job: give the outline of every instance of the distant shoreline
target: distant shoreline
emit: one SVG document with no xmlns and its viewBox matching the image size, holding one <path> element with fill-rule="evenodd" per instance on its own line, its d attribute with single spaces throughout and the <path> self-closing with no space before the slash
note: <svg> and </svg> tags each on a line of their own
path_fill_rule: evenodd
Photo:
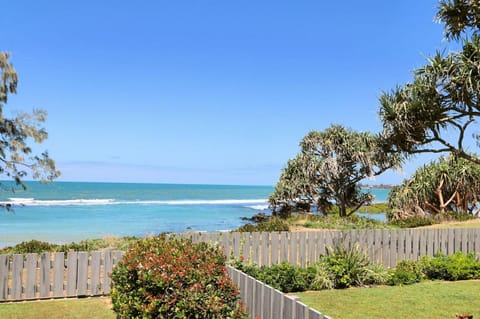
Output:
<svg viewBox="0 0 480 319">
<path fill-rule="evenodd" d="M 375 189 L 391 189 L 397 185 L 388 184 L 384 184 L 368 185 L 362 185 L 361 183 L 360 187 L 362 188 Z"/>
</svg>

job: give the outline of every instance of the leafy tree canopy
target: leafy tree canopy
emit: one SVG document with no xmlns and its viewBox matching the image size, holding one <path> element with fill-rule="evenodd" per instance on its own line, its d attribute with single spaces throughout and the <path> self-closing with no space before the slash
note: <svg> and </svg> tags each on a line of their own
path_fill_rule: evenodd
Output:
<svg viewBox="0 0 480 319">
<path fill-rule="evenodd" d="M 462 50 L 445 55 L 440 52 L 428 59 L 428 64 L 414 71 L 414 77 L 413 81 L 383 94 L 380 99 L 380 116 L 384 125 L 383 134 L 386 140 L 386 150 L 392 152 L 404 152 L 411 154 L 429 152 L 438 153 L 449 152 L 473 162 L 480 163 L 480 159 L 466 150 L 466 139 L 470 135 L 478 139 L 473 129 L 477 118 L 480 114 L 480 36 L 479 32 L 480 18 L 480 5 L 478 1 L 468 0 L 440 1 L 437 19 L 445 24 L 445 34 L 448 39 L 458 40 L 462 34 L 471 34 L 470 39 L 462 40 Z"/>
<path fill-rule="evenodd" d="M 459 158 L 453 155 L 449 155 L 422 167 L 419 168 L 410 178 L 405 180 L 402 185 L 394 187 L 389 194 L 388 201 L 389 205 L 392 209 L 392 219 L 399 219 L 416 216 L 429 217 L 434 216 L 448 212 L 466 212 L 470 214 L 478 214 L 479 210 L 478 205 L 480 193 L 480 166 L 463 158 Z"/>
<path fill-rule="evenodd" d="M 400 156 L 387 154 L 382 151 L 382 141 L 379 136 L 366 132 L 356 132 L 339 125 L 334 125 L 323 131 L 313 131 L 307 134 L 300 143 L 301 151 L 295 158 L 290 160 L 282 173 L 273 193 L 269 198 L 270 203 L 274 210 L 278 208 L 306 206 L 313 204 L 317 205 L 317 209 L 326 213 L 331 212 L 335 205 L 342 217 L 351 215 L 362 206 L 372 202 L 373 197 L 370 193 L 362 191 L 359 185 L 360 180 L 378 175 L 390 168 L 399 166 L 401 162 Z"/>
<path fill-rule="evenodd" d="M 12 179 L 19 185 L 25 187 L 23 180 L 28 176 L 34 179 L 38 179 L 42 181 L 51 181 L 61 174 L 56 170 L 54 161 L 49 156 L 47 152 L 37 155 L 33 154 L 32 149 L 29 145 L 33 142 L 36 143 L 41 143 L 47 138 L 48 134 L 41 125 L 45 122 L 47 113 L 43 110 L 34 110 L 31 114 L 21 113 L 12 118 L 5 117 L 3 112 L 8 100 L 9 94 L 15 94 L 17 89 L 18 77 L 13 65 L 9 61 L 9 54 L 0 52 L 0 174 L 8 179 Z"/>
</svg>

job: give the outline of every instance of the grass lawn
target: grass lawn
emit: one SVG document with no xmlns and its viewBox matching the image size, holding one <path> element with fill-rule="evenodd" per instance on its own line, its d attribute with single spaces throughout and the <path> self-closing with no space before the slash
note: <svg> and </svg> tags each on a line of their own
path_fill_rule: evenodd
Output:
<svg viewBox="0 0 480 319">
<path fill-rule="evenodd" d="M 0 304 L 0 318 L 5 319 L 13 319 L 17 318 L 28 319 L 46 318 L 51 319 L 61 319 L 65 318 L 80 319 L 88 319 L 92 318 L 99 319 L 112 319 L 116 318 L 115 314 L 111 309 L 111 301 L 110 297 L 103 297 L 101 298 L 75 299 L 49 300 L 47 301 L 35 301 L 12 303 L 4 303 Z"/>
<path fill-rule="evenodd" d="M 437 224 L 429 226 L 423 227 L 421 228 L 479 228 L 480 226 L 480 220 L 478 219 L 473 219 L 475 220 L 470 220 L 462 222 L 446 222 L 441 224 Z"/>
<path fill-rule="evenodd" d="M 335 319 L 365 318 L 374 319 L 380 318 L 399 319 L 409 318 L 422 319 L 453 319 L 457 314 L 468 313 L 475 318 L 480 318 L 480 281 L 459 281 L 455 282 L 429 281 L 413 285 L 402 286 L 367 288 L 355 288 L 343 290 L 330 290 L 295 293 L 300 298 L 302 302 Z"/>
</svg>

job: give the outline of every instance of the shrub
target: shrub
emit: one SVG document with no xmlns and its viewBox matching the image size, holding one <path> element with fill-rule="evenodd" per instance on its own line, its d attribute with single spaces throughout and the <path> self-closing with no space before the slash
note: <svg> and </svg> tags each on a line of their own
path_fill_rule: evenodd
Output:
<svg viewBox="0 0 480 319">
<path fill-rule="evenodd" d="M 247 274 L 268 285 L 285 293 L 304 291 L 308 289 L 315 276 L 315 269 L 313 268 L 302 269 L 302 268 L 293 266 L 285 262 L 284 263 L 276 264 L 268 267 L 264 266 L 259 267 L 254 265 L 237 265 L 237 269 Z"/>
<path fill-rule="evenodd" d="M 84 251 L 94 251 L 104 249 L 126 250 L 131 243 L 132 243 L 139 239 L 135 237 L 122 237 L 118 238 L 114 237 L 108 237 L 100 239 L 89 239 L 78 242 L 74 242 L 67 244 L 55 244 L 34 240 L 23 242 L 12 247 L 5 247 L 0 250 L 0 254 L 23 254 L 32 253 L 55 252 Z"/>
<path fill-rule="evenodd" d="M 324 216 L 318 215 L 307 215 L 307 220 L 303 226 L 309 228 L 337 229 L 340 230 L 363 229 L 385 228 L 385 223 L 369 218 L 356 215 L 352 215 L 347 217 L 341 217 L 335 214 L 329 214 Z"/>
<path fill-rule="evenodd" d="M 444 214 L 439 216 L 442 220 L 455 221 L 465 221 L 475 219 L 479 218 L 478 217 L 467 212 L 463 211 L 449 211 Z"/>
<path fill-rule="evenodd" d="M 327 254 L 320 259 L 317 263 L 317 275 L 314 281 L 314 286 L 326 288 L 346 288 L 354 286 L 359 286 L 375 284 L 383 284 L 388 278 L 388 272 L 380 265 L 371 264 L 367 256 L 355 246 L 351 248 L 347 248 L 341 245 L 337 245 L 332 249 L 327 249 Z"/>
<path fill-rule="evenodd" d="M 117 314 L 117 318 L 244 318 L 245 314 L 239 300 L 238 290 L 226 273 L 225 258 L 220 248 L 203 243 L 193 244 L 191 240 L 172 238 L 158 236 L 141 240 L 132 245 L 127 251 L 123 259 L 116 265 L 112 274 L 112 296 L 113 309 Z"/>
<path fill-rule="evenodd" d="M 398 264 L 391 277 L 389 280 L 389 284 L 394 285 L 407 285 L 417 283 L 424 279 L 425 277 L 421 263 L 415 261 L 405 260 L 401 260 Z"/>
<path fill-rule="evenodd" d="M 233 264 L 235 268 L 243 272 L 272 287 L 285 293 L 304 291 L 310 288 L 310 286 L 316 275 L 316 271 L 315 267 L 302 268 L 298 266 L 293 266 L 286 262 L 269 266 L 248 265 L 238 261 L 234 261 Z"/>
<path fill-rule="evenodd" d="M 321 262 L 317 262 L 315 268 L 316 266 L 316 275 L 312 282 L 311 286 L 309 287 L 313 290 L 334 289 L 335 289 L 335 275 L 334 273 L 330 271 L 328 263 Z"/>
<path fill-rule="evenodd" d="M 480 262 L 476 260 L 475 255 L 472 253 L 465 254 L 461 252 L 457 252 L 457 253 L 447 256 L 441 253 L 436 254 L 433 258 L 428 256 L 424 256 L 421 261 L 426 275 L 429 279 L 458 280 L 463 280 L 476 278 L 480 278 Z"/>
<path fill-rule="evenodd" d="M 46 242 L 35 240 L 25 241 L 18 244 L 13 247 L 7 247 L 3 249 L 4 252 L 12 254 L 19 254 L 36 253 L 51 252 L 56 251 L 57 245 Z"/>
<path fill-rule="evenodd" d="M 289 231 L 289 224 L 285 221 L 278 217 L 272 217 L 267 220 L 254 225 L 252 224 L 247 224 L 242 226 L 236 230 L 234 231 L 239 232 L 259 232 L 266 231 L 264 232 L 285 231 Z"/>
<path fill-rule="evenodd" d="M 431 218 L 415 216 L 416 217 L 408 217 L 403 219 L 395 220 L 391 221 L 390 224 L 395 225 L 401 228 L 413 228 L 432 225 L 436 223 L 436 221 Z"/>
</svg>

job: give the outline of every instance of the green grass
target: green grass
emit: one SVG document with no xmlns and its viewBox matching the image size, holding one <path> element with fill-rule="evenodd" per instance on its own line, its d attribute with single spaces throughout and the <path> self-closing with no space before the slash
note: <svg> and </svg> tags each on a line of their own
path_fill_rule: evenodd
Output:
<svg viewBox="0 0 480 319">
<path fill-rule="evenodd" d="M 436 228 L 479 228 L 480 226 L 480 220 L 471 220 L 473 221 L 463 222 L 455 222 L 439 224 L 435 224 L 435 225 L 431 227 Z"/>
<path fill-rule="evenodd" d="M 358 211 L 359 213 L 376 214 L 381 214 L 386 213 L 389 209 L 388 203 L 382 202 L 380 203 L 373 203 L 375 204 L 360 207 Z"/>
<path fill-rule="evenodd" d="M 318 215 L 295 215 L 288 219 L 288 222 L 292 225 L 300 225 L 307 228 L 318 229 L 335 229 L 340 230 L 363 229 L 392 228 L 396 228 L 383 222 L 374 220 L 369 218 L 360 217 L 356 215 L 354 215 L 347 217 L 340 217 L 337 215 L 331 214 L 326 216 Z"/>
<path fill-rule="evenodd" d="M 456 315 L 464 313 L 472 314 L 474 318 L 480 318 L 480 281 L 459 281 L 455 282 L 429 281 L 413 285 L 369 288 L 355 288 L 343 290 L 329 290 L 295 293 L 300 298 L 302 302 L 335 319 L 346 319 L 361 318 L 378 319 L 382 318 L 397 319 L 411 318 L 420 319 L 453 319 Z"/>
<path fill-rule="evenodd" d="M 109 297 L 103 298 L 75 299 L 50 300 L 46 301 L 36 301 L 12 303 L 6 303 L 0 304 L 0 318 L 5 319 L 13 319 L 17 318 L 28 319 L 46 318 L 51 319 L 61 319 L 65 318 L 80 319 L 88 319 L 92 318 L 99 319 L 112 319 L 116 318 L 115 313 L 111 310 Z"/>
</svg>

